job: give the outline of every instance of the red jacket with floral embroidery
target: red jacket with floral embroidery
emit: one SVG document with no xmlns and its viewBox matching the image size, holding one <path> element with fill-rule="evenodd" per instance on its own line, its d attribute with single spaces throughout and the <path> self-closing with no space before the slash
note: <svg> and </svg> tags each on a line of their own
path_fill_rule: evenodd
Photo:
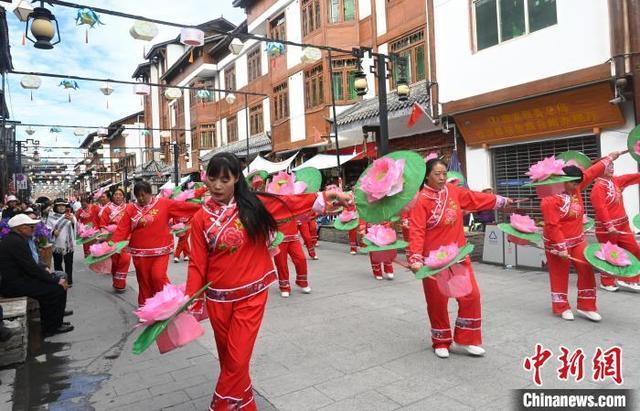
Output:
<svg viewBox="0 0 640 411">
<path fill-rule="evenodd" d="M 444 245 L 455 243 L 461 248 L 467 243 L 464 235 L 463 210 L 473 212 L 498 208 L 502 207 L 506 202 L 505 198 L 497 195 L 471 191 L 448 182 L 443 189 L 438 191 L 425 185 L 420 192 L 417 200 L 409 215 L 410 233 L 410 241 L 408 249 L 410 263 L 423 262 L 425 257 L 432 251 Z"/>
<path fill-rule="evenodd" d="M 86 210 L 81 208 L 76 211 L 76 217 L 77 221 L 84 225 L 91 224 L 94 228 L 98 228 L 99 226 L 98 206 L 94 204 L 90 204 Z"/>
<path fill-rule="evenodd" d="M 249 238 L 239 217 L 237 205 L 233 199 L 228 205 L 221 204 L 210 198 L 191 220 L 191 248 L 186 290 L 187 295 L 192 295 L 207 283 L 212 282 L 206 294 L 210 300 L 224 302 L 242 300 L 265 290 L 270 285 L 277 280 L 272 258 L 268 249 L 267 239 L 257 239 L 253 241 Z M 325 206 L 316 193 L 273 197 L 257 195 L 277 222 L 290 221 L 295 233 L 296 229 L 295 218 L 308 212 L 316 205 Z"/>
<path fill-rule="evenodd" d="M 99 215 L 99 227 L 105 227 L 114 224 L 118 224 L 124 214 L 125 209 L 127 205 L 126 203 L 119 204 L 119 206 L 109 201 L 102 209 Z"/>
<path fill-rule="evenodd" d="M 133 257 L 148 257 L 169 254 L 173 247 L 173 237 L 170 232 L 169 219 L 174 218 L 187 217 L 194 214 L 202 207 L 198 204 L 162 198 L 154 198 L 147 206 L 141 207 L 135 203 L 128 204 L 124 211 L 123 218 L 119 221 L 118 226 L 110 241 L 114 242 L 123 241 L 130 237 L 128 251 Z"/>
<path fill-rule="evenodd" d="M 583 172 L 583 180 L 574 194 L 569 194 L 565 193 L 552 195 L 543 198 L 541 202 L 541 207 L 544 223 L 543 233 L 545 248 L 549 250 L 554 249 L 558 251 L 565 251 L 569 248 L 574 247 L 584 241 L 583 223 L 584 211 L 584 203 L 581 192 L 597 177 L 601 175 L 604 171 L 606 166 L 611 160 L 606 158 L 593 165 Z"/>
<path fill-rule="evenodd" d="M 628 186 L 640 183 L 640 173 L 636 173 L 619 176 L 615 176 L 609 179 L 603 178 L 597 178 L 592 189 L 590 197 L 591 203 L 595 210 L 596 228 L 596 233 L 607 233 L 609 228 L 616 228 L 622 231 L 628 231 L 627 227 L 628 219 L 624 205 L 622 194 L 623 190 Z"/>
</svg>

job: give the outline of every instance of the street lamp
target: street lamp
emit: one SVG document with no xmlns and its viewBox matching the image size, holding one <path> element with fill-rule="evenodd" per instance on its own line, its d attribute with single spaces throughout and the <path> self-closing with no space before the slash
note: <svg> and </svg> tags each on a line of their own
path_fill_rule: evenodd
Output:
<svg viewBox="0 0 640 411">
<path fill-rule="evenodd" d="M 366 78 L 366 75 L 363 73 L 361 67 L 360 69 L 355 75 L 354 84 L 354 88 L 358 96 L 363 96 L 367 94 L 368 90 L 368 86 Z"/>
<path fill-rule="evenodd" d="M 40 7 L 36 7 L 28 16 L 25 26 L 25 37 L 29 40 L 34 43 L 34 47 L 40 49 L 51 49 L 61 41 L 58 23 L 55 17 L 49 10 L 44 7 L 44 1 L 41 1 Z M 29 36 L 29 24 L 31 21 L 31 34 L 36 38 L 34 39 Z M 57 33 L 57 41 L 51 42 L 54 38 Z M 53 23 L 53 22 L 55 22 L 55 28 Z"/>
</svg>

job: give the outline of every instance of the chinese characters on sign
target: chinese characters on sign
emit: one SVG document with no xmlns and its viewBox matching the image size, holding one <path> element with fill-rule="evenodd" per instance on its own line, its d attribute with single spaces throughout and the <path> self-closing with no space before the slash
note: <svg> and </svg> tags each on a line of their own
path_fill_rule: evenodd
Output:
<svg viewBox="0 0 640 411">
<path fill-rule="evenodd" d="M 622 365 L 622 347 L 615 346 L 605 350 L 597 346 L 591 362 L 592 366 L 591 380 L 596 381 L 604 381 L 609 378 L 618 385 L 623 384 Z M 572 377 L 576 383 L 582 381 L 585 376 L 585 354 L 582 348 L 577 348 L 574 352 L 566 347 L 560 346 L 560 354 L 558 358 L 559 365 L 557 369 L 557 376 L 558 380 L 567 381 Z M 524 359 L 523 366 L 524 370 L 533 373 L 533 381 L 538 387 L 543 385 L 541 374 L 541 369 L 553 356 L 553 352 L 538 343 L 535 347 L 533 355 Z"/>
</svg>

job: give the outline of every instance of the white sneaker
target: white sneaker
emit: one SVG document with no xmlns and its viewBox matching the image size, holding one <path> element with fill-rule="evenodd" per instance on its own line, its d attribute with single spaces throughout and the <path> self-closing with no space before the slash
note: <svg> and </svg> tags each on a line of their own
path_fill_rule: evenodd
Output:
<svg viewBox="0 0 640 411">
<path fill-rule="evenodd" d="M 440 358 L 449 358 L 449 350 L 446 348 L 436 348 L 434 351 L 436 356 Z"/>
<path fill-rule="evenodd" d="M 183 261 L 188 262 L 189 261 L 189 257 L 186 257 L 186 255 L 183 259 Z"/>
<path fill-rule="evenodd" d="M 628 291 L 636 292 L 640 292 L 640 284 L 638 283 L 634 283 L 622 281 L 617 281 L 617 285 L 621 288 Z"/>
<path fill-rule="evenodd" d="M 383 277 L 381 276 L 375 276 L 375 279 L 378 280 L 383 280 Z"/>
<path fill-rule="evenodd" d="M 312 287 L 309 286 L 301 288 L 301 292 L 305 294 L 310 294 L 311 292 L 311 288 Z"/>
<path fill-rule="evenodd" d="M 394 278 L 394 273 L 387 273 L 386 275 L 386 279 L 389 280 L 393 280 Z"/>
<path fill-rule="evenodd" d="M 614 292 L 618 290 L 618 287 L 616 286 L 609 286 L 601 284 L 600 283 L 600 288 L 607 291 L 612 292 Z"/>
<path fill-rule="evenodd" d="M 173 261 L 175 262 L 173 263 L 179 263 L 179 258 L 175 257 Z"/>
<path fill-rule="evenodd" d="M 316 254 L 316 256 L 313 256 L 312 259 L 315 260 L 319 260 L 319 258 Z"/>
<path fill-rule="evenodd" d="M 280 293 L 282 298 L 288 298 L 290 295 L 290 293 L 286 291 L 281 291 L 281 293 Z"/>
<path fill-rule="evenodd" d="M 600 322 L 602 318 L 600 314 L 594 311 L 589 311 L 577 310 L 578 313 L 590 320 L 594 322 Z"/>
<path fill-rule="evenodd" d="M 570 309 L 563 311 L 561 315 L 562 319 L 569 321 L 573 321 L 574 319 L 574 315 L 573 313 Z"/>
<path fill-rule="evenodd" d="M 351 256 L 352 255 L 356 255 L 356 251 L 350 251 Z"/>
<path fill-rule="evenodd" d="M 484 356 L 485 352 L 485 351 L 482 347 L 474 345 L 460 345 L 460 347 L 464 348 L 467 352 L 469 354 L 473 356 Z"/>
</svg>

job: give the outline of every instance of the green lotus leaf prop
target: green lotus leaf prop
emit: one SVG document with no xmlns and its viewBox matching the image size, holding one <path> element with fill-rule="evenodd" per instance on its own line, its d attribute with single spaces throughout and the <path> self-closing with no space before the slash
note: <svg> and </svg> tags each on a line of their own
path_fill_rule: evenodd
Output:
<svg viewBox="0 0 640 411">
<path fill-rule="evenodd" d="M 464 247 L 460 248 L 458 255 L 448 264 L 446 266 L 439 268 L 431 268 L 424 266 L 419 270 L 415 274 L 415 278 L 419 280 L 435 275 L 439 273 L 460 262 L 474 250 L 474 246 L 471 244 L 466 244 Z"/>
<path fill-rule="evenodd" d="M 79 237 L 76 240 L 76 244 L 79 245 L 83 245 L 88 243 L 94 241 L 100 237 L 103 234 L 99 231 L 92 235 L 93 236 L 83 238 Z"/>
<path fill-rule="evenodd" d="M 462 173 L 455 171 L 447 171 L 447 182 L 451 182 L 454 180 L 458 181 L 457 182 L 457 186 L 462 187 L 466 184 L 466 180 Z"/>
<path fill-rule="evenodd" d="M 595 224 L 595 222 L 593 218 L 587 217 L 587 221 L 583 223 L 583 232 L 586 232 L 594 228 Z"/>
<path fill-rule="evenodd" d="M 533 243 L 538 243 L 542 241 L 542 235 L 539 233 L 526 233 L 519 231 L 509 224 L 507 223 L 501 223 L 497 225 L 501 231 L 509 235 L 511 235 L 517 238 L 529 241 Z"/>
<path fill-rule="evenodd" d="M 176 317 L 187 309 L 193 302 L 199 296 L 210 286 L 211 282 L 209 282 L 197 292 L 173 314 L 168 319 L 156 322 L 146 327 L 142 333 L 138 337 L 133 344 L 132 353 L 138 355 L 145 351 L 159 336 Z"/>
<path fill-rule="evenodd" d="M 362 254 L 366 254 L 371 252 L 382 251 L 397 249 L 402 249 L 407 247 L 408 243 L 402 240 L 398 240 L 391 244 L 383 246 L 376 245 L 369 240 L 364 237 L 363 242 L 366 246 L 366 247 L 358 249 L 358 253 Z"/>
<path fill-rule="evenodd" d="M 554 175 L 542 181 L 532 182 L 526 183 L 521 187 L 531 187 L 561 183 L 578 180 L 580 179 L 579 177 L 563 176 L 558 175 Z"/>
<path fill-rule="evenodd" d="M 424 160 L 419 154 L 409 151 L 397 151 L 383 156 L 396 160 L 405 159 L 405 165 L 403 171 L 403 188 L 401 192 L 392 196 L 382 198 L 378 201 L 370 203 L 368 202 L 366 193 L 360 189 L 362 180 L 373 166 L 373 163 L 366 168 L 357 181 L 355 188 L 355 204 L 360 217 L 365 221 L 374 224 L 389 221 L 400 213 L 403 207 L 411 201 L 422 186 L 426 171 L 426 166 Z"/>
<path fill-rule="evenodd" d="M 359 217 L 344 223 L 340 221 L 340 220 L 336 218 L 333 225 L 335 229 L 342 231 L 350 231 L 358 227 L 359 223 Z"/>
<path fill-rule="evenodd" d="M 631 262 L 631 264 L 627 266 L 616 266 L 595 256 L 595 253 L 599 251 L 602 246 L 598 242 L 587 246 L 584 251 L 584 255 L 586 259 L 592 266 L 601 271 L 617 277 L 627 278 L 636 276 L 640 274 L 640 262 L 634 255 L 627 251 L 627 255 Z"/>
<path fill-rule="evenodd" d="M 268 247 L 271 251 L 272 250 L 279 246 L 281 244 L 285 237 L 283 233 L 279 231 L 277 231 L 274 238 L 271 242 Z"/>
<path fill-rule="evenodd" d="M 98 257 L 91 255 L 87 256 L 84 261 L 88 265 L 90 265 L 104 261 L 108 259 L 112 256 L 119 253 L 128 245 L 129 241 L 121 241 L 115 244 L 115 249 L 110 252 Z"/>
<path fill-rule="evenodd" d="M 252 172 L 245 178 L 245 179 L 248 185 L 251 187 L 251 185 L 252 181 L 255 176 L 260 176 L 264 182 L 265 181 L 266 181 L 269 175 L 267 171 L 263 170 L 257 170 Z"/>
<path fill-rule="evenodd" d="M 580 167 L 585 170 L 589 168 L 592 164 L 591 159 L 583 153 L 579 151 L 570 150 L 556 155 L 556 158 L 568 162 L 572 160 Z"/>
<path fill-rule="evenodd" d="M 300 181 L 305 182 L 307 186 L 304 193 L 315 193 L 319 191 L 322 183 L 322 176 L 319 170 L 315 168 L 311 167 L 305 167 L 294 172 L 295 177 L 296 181 Z"/>
<path fill-rule="evenodd" d="M 640 230 L 640 214 L 637 214 L 632 220 L 633 226 L 637 229 L 635 230 Z"/>
<path fill-rule="evenodd" d="M 631 156 L 638 162 L 640 162 L 640 153 L 638 149 L 639 148 L 638 143 L 640 140 L 640 124 L 639 126 L 634 127 L 628 135 L 627 142 L 627 147 Z"/>
</svg>

